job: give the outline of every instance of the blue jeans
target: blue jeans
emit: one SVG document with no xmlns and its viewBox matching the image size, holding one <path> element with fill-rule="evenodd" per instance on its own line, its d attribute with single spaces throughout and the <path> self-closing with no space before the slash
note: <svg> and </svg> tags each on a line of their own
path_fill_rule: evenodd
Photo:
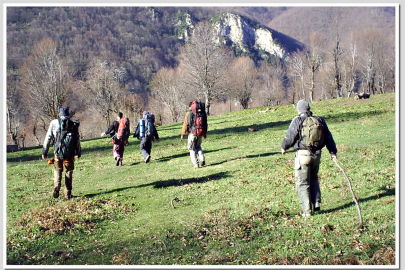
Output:
<svg viewBox="0 0 405 270">
<path fill-rule="evenodd" d="M 319 166 L 320 166 L 321 153 L 317 154 L 313 154 L 306 150 L 297 150 L 295 157 L 295 166 L 296 192 L 301 204 L 301 209 L 303 213 L 312 213 L 311 208 L 311 204 L 315 205 L 316 202 L 321 203 L 321 195 L 318 177 Z"/>
</svg>

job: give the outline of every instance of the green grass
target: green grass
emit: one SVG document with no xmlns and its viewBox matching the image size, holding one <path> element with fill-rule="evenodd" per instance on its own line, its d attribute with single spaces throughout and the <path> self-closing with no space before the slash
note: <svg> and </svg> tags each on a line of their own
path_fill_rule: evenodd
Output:
<svg viewBox="0 0 405 270">
<path fill-rule="evenodd" d="M 41 149 L 34 149 L 7 154 L 7 265 L 174 265 L 292 265 L 299 264 L 310 265 L 345 264 L 386 265 L 395 264 L 396 244 L 396 209 L 395 94 L 373 96 L 367 100 L 340 99 L 314 103 L 310 106 L 314 113 L 325 118 L 338 147 L 338 161 L 350 178 L 354 192 L 359 199 L 364 226 L 359 228 L 359 217 L 345 178 L 331 160 L 325 147 L 319 174 L 323 201 L 321 211 L 310 218 L 301 218 L 298 199 L 296 195 L 293 165 L 294 152 L 291 148 L 284 156 L 280 154 L 282 138 L 296 112 L 292 105 L 273 107 L 274 111 L 266 113 L 256 113 L 265 108 L 256 108 L 209 117 L 209 134 L 202 144 L 208 165 L 197 170 L 193 169 L 186 146 L 186 140 L 180 141 L 181 122 L 157 128 L 162 141 L 153 143 L 151 163 L 145 164 L 139 150 L 139 141 L 131 137 L 124 155 L 124 166 L 116 167 L 112 155 L 112 146 L 105 137 L 82 141 L 82 158 L 75 163 L 73 186 L 74 199 L 52 199 L 53 174 L 52 167 L 40 160 Z M 249 127 L 257 129 L 257 132 L 247 132 Z"/>
</svg>

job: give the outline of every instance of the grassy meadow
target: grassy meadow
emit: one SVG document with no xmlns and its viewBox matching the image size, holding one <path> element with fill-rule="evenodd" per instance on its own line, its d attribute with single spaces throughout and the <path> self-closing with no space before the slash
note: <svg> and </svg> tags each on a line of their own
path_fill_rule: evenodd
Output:
<svg viewBox="0 0 405 270">
<path fill-rule="evenodd" d="M 59 199 L 53 199 L 53 168 L 41 159 L 41 148 L 35 148 L 7 154 L 6 213 L 7 265 L 395 265 L 398 246 L 396 242 L 396 152 L 395 147 L 396 121 L 395 94 L 383 94 L 362 101 L 349 98 L 311 103 L 313 114 L 324 117 L 338 147 L 338 162 L 345 169 L 359 202 L 364 225 L 359 228 L 359 216 L 346 179 L 330 158 L 328 151 L 324 147 L 319 175 L 322 195 L 321 211 L 308 218 L 302 217 L 296 192 L 293 167 L 294 151 L 290 148 L 285 155 L 281 155 L 281 141 L 296 111 L 292 105 L 271 107 L 268 113 L 260 113 L 265 107 L 226 113 L 208 118 L 209 132 L 202 145 L 206 159 L 206 167 L 194 170 L 186 147 L 187 139 L 180 140 L 181 122 L 158 127 L 160 142 L 153 142 L 151 163 L 145 164 L 139 150 L 139 140 L 131 137 L 124 155 L 123 166 L 117 167 L 112 156 L 112 146 L 107 138 L 98 138 L 82 141 L 82 157 L 76 162 L 73 177 L 73 197 L 70 201 L 63 198 L 64 184 Z M 248 128 L 255 128 L 256 132 L 248 132 Z"/>
</svg>

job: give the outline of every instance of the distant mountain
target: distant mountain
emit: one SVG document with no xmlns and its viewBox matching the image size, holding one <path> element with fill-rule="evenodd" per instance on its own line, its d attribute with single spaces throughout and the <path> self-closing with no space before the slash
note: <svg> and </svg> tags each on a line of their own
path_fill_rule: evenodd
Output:
<svg viewBox="0 0 405 270">
<path fill-rule="evenodd" d="M 305 44 L 309 44 L 309 38 L 311 33 L 315 31 L 322 33 L 329 41 L 330 37 L 334 37 L 337 29 L 340 37 L 343 42 L 348 41 L 352 33 L 359 33 L 368 28 L 376 28 L 380 29 L 389 36 L 393 37 L 395 33 L 395 7 L 357 6 L 351 6 L 331 7 L 326 6 L 312 7 L 299 6 L 286 9 L 267 21 L 260 21 L 265 25 Z"/>
</svg>

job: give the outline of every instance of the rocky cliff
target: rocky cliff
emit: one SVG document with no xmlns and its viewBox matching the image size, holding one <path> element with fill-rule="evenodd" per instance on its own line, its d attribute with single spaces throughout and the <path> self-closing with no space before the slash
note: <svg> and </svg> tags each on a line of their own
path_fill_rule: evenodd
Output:
<svg viewBox="0 0 405 270">
<path fill-rule="evenodd" d="M 280 43 L 273 37 L 273 33 L 270 30 L 263 27 L 251 24 L 238 15 L 229 13 L 223 13 L 220 17 L 219 21 L 215 23 L 215 28 L 217 29 L 219 36 L 225 37 L 226 42 L 231 45 L 236 47 L 246 53 L 251 52 L 252 49 L 263 53 L 267 53 L 284 59 L 287 55 L 286 51 Z"/>
<path fill-rule="evenodd" d="M 264 58 L 270 56 L 275 56 L 284 59 L 288 56 L 288 52 L 286 49 L 286 44 L 282 44 L 279 39 L 275 37 L 275 33 L 281 35 L 275 31 L 273 33 L 272 30 L 266 28 L 259 25 L 255 25 L 238 15 L 230 13 L 223 13 L 215 18 L 212 18 L 211 21 L 218 34 L 218 35 L 225 44 L 234 48 L 238 55 L 242 54 L 249 55 L 256 55 L 261 58 Z M 191 33 L 195 23 L 197 23 L 189 16 L 183 17 L 183 21 L 178 23 L 178 25 L 183 25 L 183 30 L 179 38 L 186 40 Z"/>
</svg>

